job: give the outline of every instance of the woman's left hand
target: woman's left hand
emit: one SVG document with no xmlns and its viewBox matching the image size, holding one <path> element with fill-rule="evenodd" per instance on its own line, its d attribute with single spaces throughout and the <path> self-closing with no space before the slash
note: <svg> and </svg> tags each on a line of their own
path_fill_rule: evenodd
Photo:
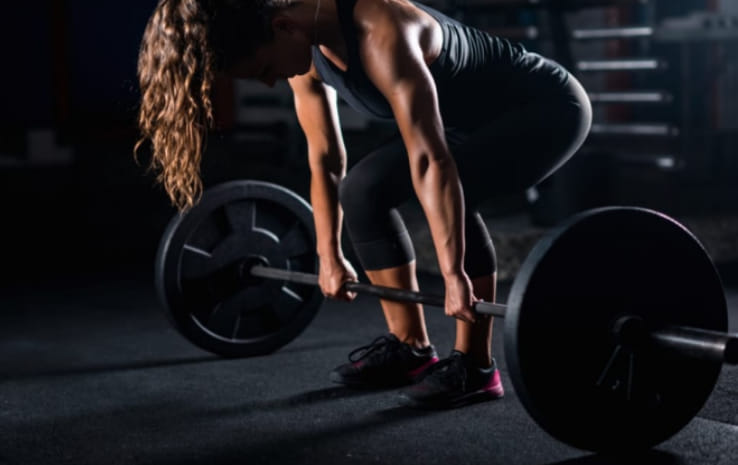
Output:
<svg viewBox="0 0 738 465">
<path fill-rule="evenodd" d="M 445 278 L 445 286 L 446 290 L 445 299 L 445 314 L 469 323 L 476 323 L 476 317 L 472 307 L 476 299 L 473 294 L 472 284 L 465 272 L 461 272 Z"/>
</svg>

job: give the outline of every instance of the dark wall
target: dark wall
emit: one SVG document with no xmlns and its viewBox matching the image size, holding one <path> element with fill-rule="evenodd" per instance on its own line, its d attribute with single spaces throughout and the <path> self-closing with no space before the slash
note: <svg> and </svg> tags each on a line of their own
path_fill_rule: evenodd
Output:
<svg viewBox="0 0 738 465">
<path fill-rule="evenodd" d="M 70 92 L 76 116 L 80 121 L 89 121 L 95 118 L 110 118 L 114 120 L 126 119 L 135 107 L 138 95 L 135 71 L 138 46 L 148 16 L 155 5 L 154 1 L 112 2 L 68 1 L 68 23 L 69 70 Z"/>
<path fill-rule="evenodd" d="M 0 15 L 0 29 L 2 36 L 4 65 L 2 74 L 4 83 L 1 88 L 3 105 L 2 122 L 24 125 L 48 124 L 52 119 L 51 106 L 52 98 L 52 72 L 50 19 L 47 12 L 41 11 L 32 2 L 25 5 L 12 8 L 14 13 Z"/>
<path fill-rule="evenodd" d="M 17 2 L 0 16 L 0 38 L 4 46 L 3 84 L 0 88 L 3 110 L 0 117 L 0 224 L 0 240 L 4 247 L 2 274 L 23 276 L 92 269 L 103 264 L 113 267 L 129 262 L 148 262 L 163 224 L 171 213 L 161 192 L 152 187 L 153 179 L 135 163 L 131 154 L 135 136 L 135 111 L 138 95 L 136 80 L 136 59 L 142 31 L 155 2 L 56 1 Z M 39 163 L 29 158 L 29 135 L 39 129 L 52 130 L 55 137 L 53 150 L 70 151 L 70 160 L 54 163 Z"/>
<path fill-rule="evenodd" d="M 55 114 L 60 99 L 69 99 L 67 107 L 74 124 L 81 124 L 92 120 L 117 121 L 128 118 L 136 102 L 135 70 L 138 47 L 145 22 L 154 5 L 155 1 L 122 2 L 56 1 L 42 2 L 13 2 L 13 6 L 0 17 L 0 27 L 4 56 L 2 96 L 3 103 L 2 122 L 18 127 L 41 127 L 53 125 L 66 116 Z"/>
</svg>

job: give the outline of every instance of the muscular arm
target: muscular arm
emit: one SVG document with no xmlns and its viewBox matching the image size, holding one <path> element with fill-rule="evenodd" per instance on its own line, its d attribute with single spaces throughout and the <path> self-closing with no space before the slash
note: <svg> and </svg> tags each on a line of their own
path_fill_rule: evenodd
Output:
<svg viewBox="0 0 738 465">
<path fill-rule="evenodd" d="M 342 219 L 342 213 L 338 201 L 338 186 L 346 171 L 346 153 L 339 126 L 335 92 L 317 79 L 312 73 L 296 77 L 289 80 L 294 93 L 295 106 L 299 122 L 307 138 L 309 163 L 311 174 L 311 201 L 314 208 L 314 212 L 317 240 L 317 252 L 321 258 L 329 260 L 341 256 L 340 240 Z"/>
<path fill-rule="evenodd" d="M 448 148 L 439 108 L 435 84 L 428 68 L 421 43 L 426 32 L 422 24 L 400 8 L 383 8 L 381 2 L 371 4 L 364 13 L 369 19 L 362 24 L 361 58 L 368 75 L 390 103 L 408 153 L 413 186 L 428 221 L 440 268 L 445 280 L 447 292 L 446 313 L 468 321 L 475 321 L 470 307 L 473 299 L 469 279 L 463 268 L 464 244 L 464 205 L 462 188 L 455 163 Z"/>
<path fill-rule="evenodd" d="M 344 257 L 341 246 L 342 211 L 339 204 L 338 187 L 346 172 L 346 159 L 345 148 L 341 134 L 338 116 L 335 91 L 323 84 L 318 78 L 316 71 L 312 69 L 308 74 L 291 78 L 289 82 L 293 90 L 296 110 L 299 122 L 307 138 L 309 163 L 311 174 L 311 202 L 313 206 L 317 242 L 316 250 L 320 260 L 319 282 L 321 289 L 327 296 L 350 300 L 355 297 L 355 293 L 345 291 L 342 287 L 343 282 L 356 280 L 356 273 Z"/>
<path fill-rule="evenodd" d="M 368 75 L 390 103 L 408 152 L 412 178 L 414 188 L 428 220 L 441 271 L 446 276 L 461 272 L 464 251 L 463 230 L 464 206 L 461 186 L 454 161 L 447 146 L 434 81 L 426 64 L 420 44 L 420 27 L 405 22 L 391 14 L 384 14 L 382 21 L 391 23 L 381 28 L 379 23 L 368 27 L 362 49 L 362 59 Z"/>
</svg>

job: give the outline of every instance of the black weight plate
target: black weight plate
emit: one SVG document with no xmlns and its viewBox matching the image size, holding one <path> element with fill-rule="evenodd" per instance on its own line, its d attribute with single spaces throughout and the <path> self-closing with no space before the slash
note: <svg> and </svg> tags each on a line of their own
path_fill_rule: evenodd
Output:
<svg viewBox="0 0 738 465">
<path fill-rule="evenodd" d="M 618 451 L 648 448 L 665 440 L 683 428 L 698 412 L 712 391 L 721 368 L 721 363 L 700 361 L 647 345 L 630 351 L 618 346 L 612 331 L 614 321 L 624 315 L 640 316 L 649 330 L 678 325 L 721 331 L 727 331 L 727 307 L 720 279 L 708 255 L 695 237 L 677 222 L 659 213 L 641 208 L 611 207 L 587 212 L 550 231 L 534 248 L 522 266 L 511 290 L 506 317 L 505 351 L 513 385 L 524 406 L 543 429 L 556 438 L 578 448 L 596 451 Z"/>
<path fill-rule="evenodd" d="M 248 277 L 249 266 L 258 263 L 277 268 L 313 273 L 318 269 L 312 211 L 308 203 L 294 193 L 278 185 L 259 181 L 246 180 L 228 182 L 207 190 L 198 204 L 184 214 L 177 215 L 171 220 L 160 242 L 155 265 L 155 280 L 159 297 L 174 326 L 189 340 L 201 348 L 223 356 L 238 357 L 268 354 L 296 338 L 312 320 L 324 299 L 318 287 Z"/>
</svg>

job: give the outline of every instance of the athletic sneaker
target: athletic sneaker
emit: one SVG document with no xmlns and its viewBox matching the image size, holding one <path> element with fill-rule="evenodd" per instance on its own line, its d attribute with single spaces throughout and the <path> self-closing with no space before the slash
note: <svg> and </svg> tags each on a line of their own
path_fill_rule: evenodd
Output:
<svg viewBox="0 0 738 465">
<path fill-rule="evenodd" d="M 504 390 L 501 383 L 499 372 L 493 359 L 492 368 L 479 368 L 468 355 L 454 350 L 449 357 L 431 366 L 414 385 L 404 389 L 400 393 L 400 403 L 408 407 L 435 409 L 458 407 L 480 401 L 497 399 L 504 396 Z"/>
<path fill-rule="evenodd" d="M 349 354 L 349 363 L 338 366 L 330 374 L 331 381 L 353 387 L 391 387 L 405 385 L 415 381 L 418 376 L 427 368 L 439 360 L 433 345 L 418 350 L 407 344 L 402 342 L 391 333 L 377 338 L 370 344 L 356 349 Z"/>
</svg>

